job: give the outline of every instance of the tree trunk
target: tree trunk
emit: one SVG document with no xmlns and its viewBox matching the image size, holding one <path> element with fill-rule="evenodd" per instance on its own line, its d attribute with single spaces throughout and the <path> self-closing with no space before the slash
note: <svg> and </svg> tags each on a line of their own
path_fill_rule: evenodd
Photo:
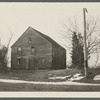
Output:
<svg viewBox="0 0 100 100">
<path fill-rule="evenodd" d="M 2 64 L 2 68 L 1 68 L 3 72 L 6 72 L 7 70 L 7 64 L 6 66 L 5 62 L 1 62 Z"/>
</svg>

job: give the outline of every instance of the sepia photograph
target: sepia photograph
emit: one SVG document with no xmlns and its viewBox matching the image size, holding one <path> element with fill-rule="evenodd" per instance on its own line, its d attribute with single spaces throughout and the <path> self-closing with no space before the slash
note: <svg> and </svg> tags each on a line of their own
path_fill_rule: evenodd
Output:
<svg viewBox="0 0 100 100">
<path fill-rule="evenodd" d="M 63 2 L 65 3 L 57 2 L 27 2 L 29 3 L 23 2 L 15 2 L 17 3 L 11 2 L 0 2 L 0 92 L 38 92 L 66 92 L 100 92 L 100 3 L 71 3 Z"/>
</svg>

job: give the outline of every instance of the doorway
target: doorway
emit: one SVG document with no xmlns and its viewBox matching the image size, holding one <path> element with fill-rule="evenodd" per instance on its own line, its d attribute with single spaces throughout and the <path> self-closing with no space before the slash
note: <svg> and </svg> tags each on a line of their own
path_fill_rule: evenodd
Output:
<svg viewBox="0 0 100 100">
<path fill-rule="evenodd" d="M 39 64 L 39 69 L 44 69 L 46 65 L 45 66 L 46 62 L 46 60 L 43 56 L 41 59 L 40 57 Z"/>
<path fill-rule="evenodd" d="M 37 59 L 35 58 L 29 58 L 28 61 L 28 69 L 31 70 L 37 70 L 38 68 L 37 63 Z"/>
</svg>

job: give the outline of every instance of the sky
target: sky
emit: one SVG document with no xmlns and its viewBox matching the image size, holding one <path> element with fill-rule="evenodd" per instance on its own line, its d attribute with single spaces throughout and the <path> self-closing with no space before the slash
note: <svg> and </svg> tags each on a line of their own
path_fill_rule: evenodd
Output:
<svg viewBox="0 0 100 100">
<path fill-rule="evenodd" d="M 44 3 L 40 2 L 24 3 L 15 3 L 11 2 L 7 3 L 7 2 L 5 3 L 0 3 L 0 36 L 2 36 L 2 44 L 7 44 L 10 36 L 10 33 L 11 31 L 14 35 L 11 42 L 10 47 L 21 35 L 26 29 L 30 26 L 43 33 L 49 36 L 59 43 L 59 44 L 63 44 L 67 42 L 62 38 L 61 34 L 60 34 L 63 29 L 63 22 L 66 20 L 64 19 L 69 19 L 72 21 L 77 18 L 79 26 L 83 29 L 83 8 L 87 8 L 88 12 L 86 15 L 87 17 L 87 19 L 91 17 L 100 17 L 100 3 L 59 3 L 61 2 L 57 3 Z M 68 61 L 70 58 L 69 52 L 67 52 L 68 57 L 67 58 Z M 67 22 L 66 23 L 67 25 Z"/>
</svg>

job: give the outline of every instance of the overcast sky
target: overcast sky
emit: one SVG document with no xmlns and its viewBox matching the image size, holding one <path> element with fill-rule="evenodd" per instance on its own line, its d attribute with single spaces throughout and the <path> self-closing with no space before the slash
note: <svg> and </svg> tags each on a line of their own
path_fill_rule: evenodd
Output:
<svg viewBox="0 0 100 100">
<path fill-rule="evenodd" d="M 83 8 L 87 8 L 88 12 L 87 17 L 88 18 L 92 16 L 93 17 L 100 17 L 100 3 L 59 3 L 61 2 L 57 3 L 33 3 L 12 3 L 8 2 L 10 3 L 0 3 L 0 34 L 4 34 L 2 36 L 2 43 L 6 44 L 7 43 L 7 39 L 9 39 L 9 34 L 10 36 L 9 29 L 13 34 L 14 32 L 14 36 L 12 40 L 11 45 L 15 42 L 22 33 L 30 26 L 38 30 L 43 33 L 48 35 L 54 39 L 58 42 L 62 44 L 62 42 L 64 42 L 60 36 L 60 30 L 62 30 L 62 22 L 66 19 L 70 18 L 72 21 L 75 17 L 77 19 L 80 24 L 81 22 L 81 27 L 83 27 L 82 23 L 83 21 Z"/>
<path fill-rule="evenodd" d="M 57 38 L 62 27 L 61 23 L 63 22 L 65 18 L 71 18 L 69 19 L 77 18 L 78 21 L 81 22 L 83 21 L 83 8 L 87 8 L 88 9 L 88 13 L 87 17 L 90 16 L 100 16 L 100 3 L 0 3 L 0 34 L 3 34 L 3 38 L 6 38 L 2 40 L 4 40 L 8 39 L 10 34 L 9 33 L 9 28 L 14 34 L 14 36 L 11 44 L 16 41 L 17 38 L 30 26 L 40 31 L 45 34 L 49 35 L 50 36 L 58 41 L 59 41 L 59 38 Z M 5 42 L 6 44 L 6 41 L 3 41 L 3 43 Z"/>
</svg>

